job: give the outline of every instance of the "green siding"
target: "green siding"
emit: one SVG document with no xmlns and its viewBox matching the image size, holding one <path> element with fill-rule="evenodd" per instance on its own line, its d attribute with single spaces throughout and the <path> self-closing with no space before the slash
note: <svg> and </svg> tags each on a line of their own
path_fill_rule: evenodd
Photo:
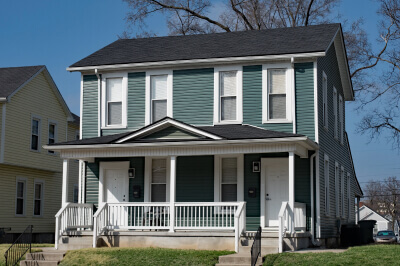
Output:
<svg viewBox="0 0 400 266">
<path fill-rule="evenodd" d="M 257 66 L 244 66 L 243 69 L 243 124 L 248 124 L 271 130 L 293 133 L 293 123 L 269 124 L 263 124 L 262 121 L 262 65 Z"/>
<path fill-rule="evenodd" d="M 335 161 L 339 162 L 339 166 L 344 166 L 345 174 L 350 173 L 351 177 L 351 196 L 354 200 L 355 191 L 357 190 L 357 184 L 355 178 L 355 174 L 352 169 L 350 155 L 348 151 L 348 143 L 344 139 L 344 145 L 341 145 L 339 141 L 334 138 L 333 91 L 333 85 L 337 90 L 338 95 L 343 95 L 343 92 L 335 48 L 333 44 L 329 49 L 325 57 L 319 58 L 317 62 L 318 70 L 318 113 L 319 141 L 320 148 L 319 153 L 320 195 L 321 229 L 322 238 L 331 237 L 335 237 L 337 233 L 336 221 L 335 181 L 334 173 L 335 165 Z M 323 103 L 322 80 L 322 72 L 326 72 L 328 85 L 328 123 L 329 121 L 328 130 L 325 130 L 323 124 Z M 325 199 L 324 156 L 326 153 L 329 157 L 329 179 L 330 189 L 329 193 L 330 211 L 330 216 L 325 215 Z M 351 221 L 353 224 L 355 220 L 354 208 L 350 205 Z M 347 217 L 348 207 L 345 201 L 345 210 L 346 218 L 342 219 L 342 223 L 347 223 Z M 345 181 L 345 195 L 347 195 L 347 184 Z M 345 118 L 345 109 L 344 116 Z"/>
<path fill-rule="evenodd" d="M 98 136 L 98 80 L 96 75 L 83 75 L 83 103 L 82 118 L 81 116 L 82 122 L 82 138 L 89 138 Z"/>
<path fill-rule="evenodd" d="M 194 125 L 213 125 L 213 119 L 214 89 L 214 68 L 208 68 L 206 69 L 178 70 L 173 71 L 173 117 L 178 120 Z"/>
<path fill-rule="evenodd" d="M 86 203 L 89 203 L 97 205 L 98 203 L 99 180 L 99 167 L 98 163 L 94 162 L 96 163 L 86 163 Z"/>
<path fill-rule="evenodd" d="M 127 129 L 102 129 L 102 135 L 108 135 L 121 133 L 138 129 L 145 125 L 145 76 L 146 76 L 145 72 L 138 72 L 134 73 L 128 73 L 128 87 L 127 116 Z"/>
<path fill-rule="evenodd" d="M 301 63 L 295 64 L 295 81 L 296 117 L 296 133 L 305 135 L 309 137 L 310 139 L 315 140 L 315 131 L 314 108 L 314 72 L 313 63 L 312 62 L 308 63 Z"/>
<path fill-rule="evenodd" d="M 198 156 L 188 157 L 184 157 L 178 157 L 177 161 L 176 184 L 176 202 L 214 202 L 214 156 Z"/>
<path fill-rule="evenodd" d="M 187 131 L 185 131 L 173 126 L 171 126 L 154 133 L 147 136 L 143 137 L 143 139 L 197 139 L 202 138 L 199 136 L 194 134 Z"/>
<path fill-rule="evenodd" d="M 306 203 L 307 228 L 308 231 L 310 229 L 311 213 L 311 196 L 310 185 L 311 187 L 310 180 L 310 162 L 309 158 L 301 158 L 297 156 L 295 158 L 295 202 Z"/>
</svg>

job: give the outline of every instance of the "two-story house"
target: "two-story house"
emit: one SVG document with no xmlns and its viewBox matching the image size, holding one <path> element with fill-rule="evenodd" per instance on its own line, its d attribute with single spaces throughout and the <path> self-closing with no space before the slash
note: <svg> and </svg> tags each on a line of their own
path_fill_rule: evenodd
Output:
<svg viewBox="0 0 400 266">
<path fill-rule="evenodd" d="M 42 145 L 76 139 L 76 132 L 80 131 L 73 119 L 80 119 L 77 116 L 73 117 L 46 67 L 42 66 L 30 66 L 28 67 L 20 67 L 0 68 L 0 222 L 0 228 L 12 229 L 7 232 L 6 238 L 1 238 L 1 242 L 12 242 L 29 225 L 33 225 L 33 241 L 49 243 L 54 240 L 54 230 L 55 226 L 54 217 L 61 206 L 62 162 L 57 152 L 43 149 Z M 72 162 L 70 166 L 71 174 L 71 183 L 69 201 L 73 202 L 74 184 L 78 185 L 77 163 Z M 77 188 L 75 194 L 79 192 Z"/>
<path fill-rule="evenodd" d="M 62 236 L 69 228 L 94 226 L 93 247 L 99 245 L 99 240 L 111 246 L 150 246 L 219 249 L 239 249 L 240 237 L 260 227 L 271 237 L 284 238 L 285 245 L 279 249 L 299 248 L 313 244 L 330 245 L 336 243 L 342 223 L 355 223 L 354 202 L 362 193 L 355 174 L 345 127 L 345 102 L 355 100 L 340 23 L 318 26 L 184 36 L 118 40 L 70 66 L 67 70 L 81 72 L 81 140 L 57 144 L 45 147 L 59 152 L 66 167 L 70 159 L 82 161 L 82 207 L 65 207 L 59 214 L 59 225 L 57 235 Z M 73 212 L 85 212 L 93 203 L 97 209 L 93 221 L 63 222 Z"/>
</svg>

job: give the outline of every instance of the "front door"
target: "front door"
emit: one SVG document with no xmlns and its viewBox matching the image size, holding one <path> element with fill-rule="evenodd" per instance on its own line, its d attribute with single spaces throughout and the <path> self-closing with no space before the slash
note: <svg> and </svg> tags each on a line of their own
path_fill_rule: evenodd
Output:
<svg viewBox="0 0 400 266">
<path fill-rule="evenodd" d="M 278 226 L 278 217 L 281 206 L 283 201 L 289 201 L 289 182 L 288 157 L 284 158 L 269 158 L 264 160 L 262 165 L 263 169 L 262 173 L 265 180 L 265 226 L 268 227 L 273 227 Z"/>
<path fill-rule="evenodd" d="M 129 194 L 128 187 L 129 189 L 128 178 L 128 172 L 124 169 L 105 169 L 105 185 L 104 190 L 105 198 L 105 202 L 112 203 L 129 202 L 128 196 L 129 198 L 128 192 Z"/>
</svg>

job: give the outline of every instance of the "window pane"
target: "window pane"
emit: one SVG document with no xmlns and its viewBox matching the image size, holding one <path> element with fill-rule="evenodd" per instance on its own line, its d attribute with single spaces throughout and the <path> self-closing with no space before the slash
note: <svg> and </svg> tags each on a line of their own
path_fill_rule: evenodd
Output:
<svg viewBox="0 0 400 266">
<path fill-rule="evenodd" d="M 224 183 L 236 183 L 237 181 L 237 159 L 235 158 L 222 158 L 222 177 L 221 182 Z"/>
<path fill-rule="evenodd" d="M 37 120 L 32 120 L 32 134 L 34 135 L 38 135 L 39 129 L 39 121 Z"/>
<path fill-rule="evenodd" d="M 23 213 L 23 199 L 17 199 L 16 214 L 18 214 L 22 215 Z"/>
<path fill-rule="evenodd" d="M 118 125 L 122 124 L 122 102 L 109 102 L 108 105 L 108 125 Z"/>
<path fill-rule="evenodd" d="M 107 102 L 111 101 L 115 102 L 122 101 L 122 78 L 109 78 L 106 80 L 107 98 Z"/>
<path fill-rule="evenodd" d="M 221 120 L 236 120 L 236 97 L 224 97 L 222 98 L 221 99 Z"/>
<path fill-rule="evenodd" d="M 38 136 L 32 135 L 31 148 L 33 150 L 38 150 Z"/>
<path fill-rule="evenodd" d="M 269 70 L 269 93 L 278 94 L 286 94 L 286 70 L 280 69 L 276 69 L 274 70 Z"/>
<path fill-rule="evenodd" d="M 152 162 L 152 183 L 166 183 L 166 159 L 153 159 Z"/>
<path fill-rule="evenodd" d="M 159 76 L 151 76 L 151 99 L 167 99 L 167 75 L 161 75 Z"/>
<path fill-rule="evenodd" d="M 220 72 L 221 94 L 221 96 L 236 96 L 236 71 L 231 71 L 227 72 Z"/>
<path fill-rule="evenodd" d="M 51 124 L 49 126 L 49 138 L 50 138 L 54 139 L 55 133 L 55 125 Z"/>
<path fill-rule="evenodd" d="M 78 203 L 78 200 L 79 190 L 78 186 L 74 186 L 73 195 L 73 201 L 74 203 Z"/>
<path fill-rule="evenodd" d="M 35 200 L 34 205 L 34 215 L 41 215 L 41 201 L 39 200 Z"/>
<path fill-rule="evenodd" d="M 166 185 L 164 184 L 152 184 L 151 199 L 152 202 L 166 202 Z"/>
<path fill-rule="evenodd" d="M 41 199 L 41 195 L 42 191 L 41 193 L 42 188 L 42 184 L 35 184 L 35 199 Z"/>
<path fill-rule="evenodd" d="M 286 95 L 269 95 L 269 102 L 270 106 L 269 111 L 269 118 L 272 119 L 286 119 Z"/>
<path fill-rule="evenodd" d="M 222 184 L 221 187 L 221 198 L 223 202 L 230 201 L 237 201 L 237 185 L 235 184 Z"/>
<path fill-rule="evenodd" d="M 157 121 L 167 116 L 167 100 L 153 100 L 152 103 L 153 104 L 152 109 L 152 116 L 153 122 Z"/>
<path fill-rule="evenodd" d="M 25 183 L 23 182 L 18 182 L 17 185 L 17 197 L 19 198 L 23 198 L 24 196 L 24 187 Z"/>
</svg>

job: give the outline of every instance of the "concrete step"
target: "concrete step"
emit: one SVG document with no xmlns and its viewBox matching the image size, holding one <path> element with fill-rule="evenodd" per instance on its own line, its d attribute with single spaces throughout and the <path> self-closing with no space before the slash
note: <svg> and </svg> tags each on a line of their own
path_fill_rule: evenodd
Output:
<svg viewBox="0 0 400 266">
<path fill-rule="evenodd" d="M 277 238 L 262 238 L 261 241 L 261 246 L 274 246 L 278 247 L 279 243 L 279 239 Z M 241 246 L 252 246 L 254 241 L 253 239 L 242 239 L 240 242 Z"/>
<path fill-rule="evenodd" d="M 55 266 L 59 264 L 59 261 L 54 261 L 36 260 L 22 260 L 24 261 L 20 261 L 20 266 Z"/>
<path fill-rule="evenodd" d="M 276 246 L 262 246 L 261 249 L 261 255 L 263 256 L 269 254 L 273 254 L 278 253 L 278 247 Z M 251 250 L 251 246 L 241 246 L 243 247 L 239 247 L 239 252 L 245 254 L 250 254 Z"/>
<path fill-rule="evenodd" d="M 26 260 L 49 261 L 61 261 L 64 257 L 65 253 L 55 252 L 38 252 L 36 253 L 27 253 L 26 256 Z"/>
<path fill-rule="evenodd" d="M 243 254 L 239 253 L 230 255 L 222 256 L 219 257 L 219 263 L 215 265 L 236 265 L 234 266 L 240 265 L 244 265 L 248 266 L 251 265 L 251 258 L 249 255 L 247 256 Z M 262 265 L 262 257 L 259 257 L 256 263 L 256 265 Z"/>
<path fill-rule="evenodd" d="M 92 236 L 88 236 L 84 235 L 86 236 L 63 236 L 60 238 L 59 245 L 59 250 L 74 250 L 78 249 L 91 248 L 93 239 Z"/>
</svg>

